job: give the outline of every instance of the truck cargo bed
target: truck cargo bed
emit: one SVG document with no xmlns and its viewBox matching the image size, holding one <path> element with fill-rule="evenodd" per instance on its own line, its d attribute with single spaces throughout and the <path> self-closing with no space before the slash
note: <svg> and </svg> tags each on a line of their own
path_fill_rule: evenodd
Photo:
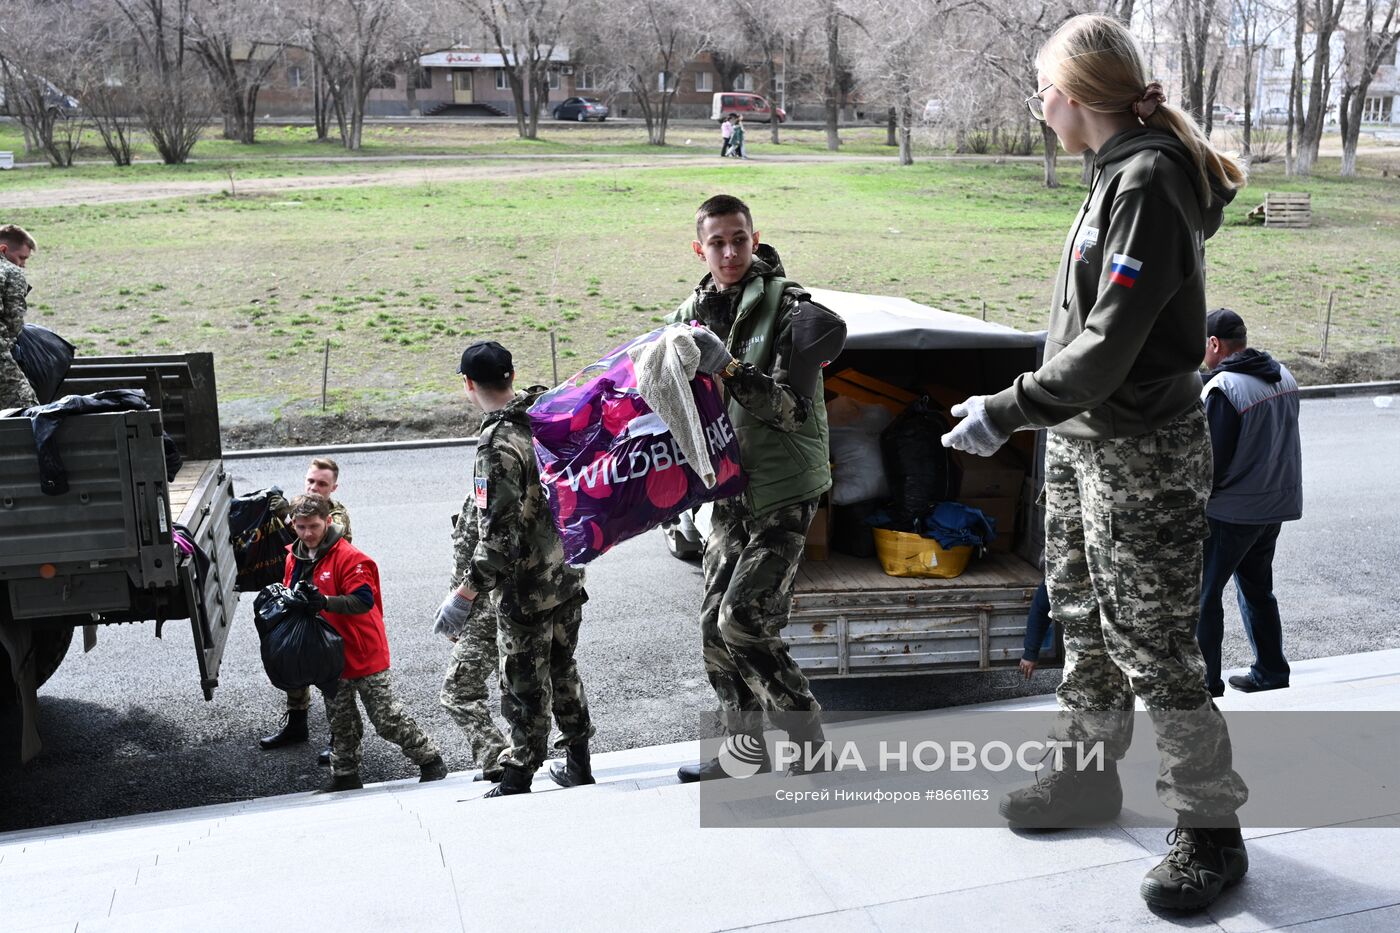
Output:
<svg viewBox="0 0 1400 933">
<path fill-rule="evenodd" d="M 799 566 L 789 624 L 784 634 L 794 658 L 809 677 L 816 678 L 988 670 L 1015 666 L 1021 657 L 1028 609 L 1042 577 L 1039 569 L 1015 554 L 989 554 L 973 562 L 962 575 L 952 579 L 890 577 L 883 572 L 878 561 L 833 553 L 827 561 L 806 561 Z M 1059 646 L 1041 655 L 1041 663 L 1052 667 L 1060 655 Z"/>
</svg>

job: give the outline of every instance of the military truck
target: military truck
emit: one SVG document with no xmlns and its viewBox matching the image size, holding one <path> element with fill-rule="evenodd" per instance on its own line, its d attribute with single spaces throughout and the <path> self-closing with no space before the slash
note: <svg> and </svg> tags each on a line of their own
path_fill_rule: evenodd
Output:
<svg viewBox="0 0 1400 933">
<path fill-rule="evenodd" d="M 874 556 L 853 556 L 829 546 L 833 512 L 824 506 L 813 523 L 806 555 L 797 573 L 789 623 L 783 634 L 792 655 L 810 679 L 873 677 L 1015 668 L 1021 657 L 1029 605 L 1042 577 L 1044 511 L 1037 498 L 1043 485 L 1044 432 L 1019 432 L 996 460 L 958 456 L 966 500 L 998 515 L 998 542 L 954 578 L 888 576 Z M 835 398 L 831 387 L 844 382 L 861 402 L 887 402 L 893 409 L 918 396 L 931 393 L 944 409 L 972 394 L 989 394 L 1010 385 L 1017 374 L 1037 368 L 1043 355 L 1043 336 L 924 306 L 904 298 L 811 289 L 813 298 L 843 316 L 849 329 L 845 350 L 825 369 L 828 398 Z M 708 531 L 708 506 L 664 528 L 668 549 L 682 559 L 698 558 Z M 1063 663 L 1059 633 L 1051 650 L 1041 652 L 1042 668 Z"/>
<path fill-rule="evenodd" d="M 151 410 L 80 414 L 62 420 L 54 436 L 69 488 L 59 496 L 41 492 L 41 472 L 30 418 L 0 418 L 0 709 L 18 701 L 21 708 L 20 758 L 26 762 L 41 749 L 36 724 L 37 690 L 63 662 L 76 631 L 81 630 L 84 651 L 93 650 L 101 625 L 154 621 L 157 638 L 166 622 L 187 619 L 192 629 L 200 685 L 208 701 L 218 683 L 219 666 L 236 607 L 234 555 L 227 528 L 233 483 L 223 464 L 211 353 L 78 358 L 60 389 L 59 397 L 120 388 L 143 390 Z M 183 459 L 177 475 L 168 479 L 164 439 L 168 433 Z M 188 554 L 175 539 L 176 526 L 183 526 L 197 550 Z"/>
</svg>

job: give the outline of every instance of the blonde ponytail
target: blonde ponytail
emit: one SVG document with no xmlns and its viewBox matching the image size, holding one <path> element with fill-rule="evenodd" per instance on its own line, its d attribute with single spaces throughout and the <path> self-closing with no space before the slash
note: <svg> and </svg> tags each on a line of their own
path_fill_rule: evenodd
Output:
<svg viewBox="0 0 1400 933">
<path fill-rule="evenodd" d="M 1089 13 L 1067 20 L 1047 41 L 1037 57 L 1039 67 L 1062 92 L 1092 110 L 1103 113 L 1137 113 L 1136 107 L 1151 84 L 1140 48 L 1128 29 L 1117 18 Z M 1246 172 L 1238 162 L 1217 150 L 1187 112 L 1161 101 L 1142 122 L 1145 126 L 1172 134 L 1186 147 L 1197 170 L 1202 204 L 1210 202 L 1212 181 L 1232 191 L 1246 184 Z"/>
<path fill-rule="evenodd" d="M 1197 168 L 1204 204 L 1209 202 L 1210 182 L 1212 178 L 1221 186 L 1229 190 L 1235 190 L 1244 186 L 1248 182 L 1244 167 L 1229 156 L 1215 149 L 1201 128 L 1188 112 L 1168 104 L 1161 104 L 1153 114 L 1144 121 L 1147 127 L 1173 133 L 1189 151 Z"/>
</svg>

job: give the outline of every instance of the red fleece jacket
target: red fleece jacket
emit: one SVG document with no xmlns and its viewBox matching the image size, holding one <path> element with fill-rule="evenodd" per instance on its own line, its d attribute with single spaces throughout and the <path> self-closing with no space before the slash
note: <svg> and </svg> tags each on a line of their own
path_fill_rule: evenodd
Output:
<svg viewBox="0 0 1400 933">
<path fill-rule="evenodd" d="M 309 578 L 325 597 L 348 595 L 368 585 L 373 597 L 373 606 L 365 613 L 350 615 L 326 611 L 321 614 L 344 640 L 345 663 L 342 678 L 347 680 L 365 677 L 389 669 L 390 657 L 383 617 L 379 575 L 375 562 L 343 538 L 338 538 L 326 553 L 316 558 Z M 288 546 L 283 585 L 291 587 L 298 561 L 293 552 L 296 542 Z"/>
</svg>

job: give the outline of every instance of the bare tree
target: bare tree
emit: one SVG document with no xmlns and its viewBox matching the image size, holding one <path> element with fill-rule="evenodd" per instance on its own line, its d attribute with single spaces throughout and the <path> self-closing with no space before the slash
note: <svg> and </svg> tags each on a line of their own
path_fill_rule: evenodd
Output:
<svg viewBox="0 0 1400 933">
<path fill-rule="evenodd" d="M 1247 159 L 1253 155 L 1255 84 L 1259 56 L 1269 45 L 1272 38 L 1284 25 L 1286 18 L 1277 6 L 1262 0 L 1234 0 L 1233 16 L 1238 24 L 1240 45 L 1243 56 L 1243 85 L 1242 92 L 1243 112 L 1241 122 L 1241 155 Z"/>
<path fill-rule="evenodd" d="M 43 3 L 31 0 L 10 3 L 0 24 L 0 88 L 7 106 L 20 124 L 29 150 L 40 152 L 53 167 L 71 167 L 85 127 L 72 92 L 81 92 L 79 68 L 90 43 L 77 10 L 68 2 Z"/>
<path fill-rule="evenodd" d="M 190 58 L 191 0 L 112 0 L 126 29 L 125 36 L 115 32 L 113 38 L 130 41 L 135 51 L 132 72 L 132 97 L 152 142 L 166 164 L 184 163 L 203 132 L 215 108 L 215 96 L 207 78 Z"/>
<path fill-rule="evenodd" d="M 679 89 L 682 69 L 711 45 L 712 18 L 705 8 L 682 0 L 624 0 L 620 3 L 605 3 L 595 0 L 599 5 L 580 12 L 579 27 L 575 32 L 580 45 L 604 74 L 604 83 L 617 90 L 629 93 L 633 102 L 641 111 L 651 145 L 664 145 L 676 95 Z"/>
<path fill-rule="evenodd" d="M 311 50 L 318 69 L 326 83 L 345 149 L 354 151 L 361 147 L 366 105 L 369 93 L 402 61 L 401 49 L 416 41 L 421 49 L 427 41 L 429 26 L 425 5 L 406 0 L 302 0 L 297 16 L 303 41 Z"/>
<path fill-rule="evenodd" d="M 518 134 L 522 138 L 537 139 L 539 113 L 547 107 L 551 63 L 565 33 L 576 4 L 573 0 L 458 0 L 460 8 L 483 26 L 503 60 L 502 69 L 507 77 L 514 102 Z"/>
<path fill-rule="evenodd" d="M 1379 10 L 1376 0 L 1364 0 L 1365 5 L 1358 28 L 1348 36 L 1339 114 L 1343 151 L 1340 175 L 1351 176 L 1356 172 L 1357 145 L 1367 92 L 1382 62 L 1393 59 L 1400 33 L 1397 23 L 1397 14 L 1400 10 L 1400 0 L 1390 0 Z M 1383 12 L 1384 17 L 1378 25 L 1376 16 Z"/>
<path fill-rule="evenodd" d="M 1315 43 L 1311 57 L 1311 77 L 1307 84 L 1307 105 L 1303 106 L 1301 80 L 1297 80 L 1302 59 L 1295 54 L 1295 83 L 1290 106 L 1298 119 L 1299 131 L 1296 154 L 1292 167 L 1293 174 L 1310 175 L 1317 158 L 1326 118 L 1326 107 L 1330 92 L 1333 75 L 1331 63 L 1331 41 L 1341 21 L 1348 0 L 1298 0 L 1295 45 L 1295 53 L 1301 50 L 1301 36 L 1307 25 L 1312 26 Z"/>
<path fill-rule="evenodd" d="M 190 48 L 206 70 L 219 96 L 223 113 L 223 136 L 249 145 L 255 141 L 257 97 L 291 39 L 293 24 L 278 0 L 262 0 L 254 5 L 242 0 L 193 0 L 190 10 Z"/>
<path fill-rule="evenodd" d="M 803 0 L 730 0 L 730 5 L 721 9 L 721 16 L 732 16 L 738 27 L 738 34 L 748 56 L 755 55 L 761 59 L 769 94 L 776 94 L 780 59 L 786 77 L 789 64 L 788 47 L 790 37 L 801 32 L 804 24 L 800 5 Z M 770 137 L 772 144 L 780 144 L 780 124 L 776 119 L 769 122 Z M 745 69 L 737 69 L 734 77 L 728 79 L 722 89 L 732 89 L 734 79 Z"/>
<path fill-rule="evenodd" d="M 1218 0 L 1174 0 L 1168 11 L 1178 42 L 1182 85 L 1182 108 L 1192 113 L 1208 132 L 1211 128 L 1213 99 L 1223 61 L 1225 21 Z"/>
<path fill-rule="evenodd" d="M 983 0 L 980 6 L 983 21 L 981 44 L 969 44 L 966 48 L 983 73 L 995 81 L 994 92 L 1024 109 L 1021 101 L 1038 90 L 1036 56 L 1044 43 L 1064 21 L 1079 11 L 1070 4 L 1059 0 L 1040 0 L 1034 3 L 1022 3 L 1017 0 Z M 1058 188 L 1057 161 L 1058 137 L 1048 125 L 1042 122 L 1039 127 L 1043 149 L 1043 177 L 1046 188 Z"/>
<path fill-rule="evenodd" d="M 932 96 L 935 76 L 950 59 L 954 51 L 945 40 L 950 18 L 960 10 L 973 5 L 967 0 L 931 0 L 911 5 L 901 0 L 864 0 L 861 11 L 864 27 L 856 51 L 856 75 L 865 96 L 890 101 L 900 165 L 913 164 L 912 139 L 914 126 L 921 119 L 926 101 Z"/>
</svg>

